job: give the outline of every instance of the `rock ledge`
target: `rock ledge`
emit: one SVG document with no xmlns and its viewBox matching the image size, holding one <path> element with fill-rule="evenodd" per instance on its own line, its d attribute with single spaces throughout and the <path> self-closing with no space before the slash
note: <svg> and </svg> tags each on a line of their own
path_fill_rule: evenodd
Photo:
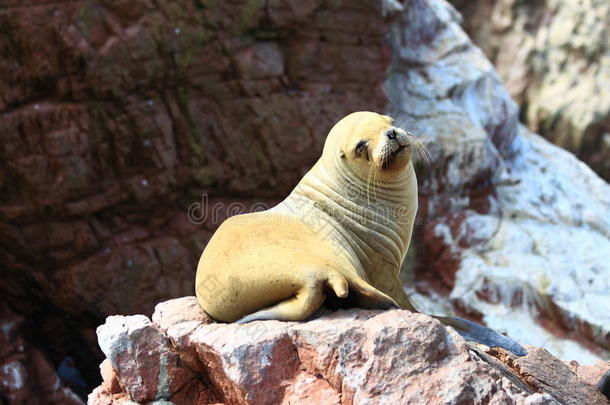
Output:
<svg viewBox="0 0 610 405">
<path fill-rule="evenodd" d="M 353 309 L 328 313 L 308 322 L 263 321 L 242 325 L 213 323 L 199 307 L 195 297 L 185 297 L 157 304 L 152 320 L 142 315 L 109 317 L 97 330 L 99 343 L 107 358 L 100 366 L 104 382 L 89 395 L 89 404 L 119 404 L 134 401 L 139 403 L 210 404 L 295 404 L 299 403 L 334 404 L 433 404 L 437 403 L 512 404 L 609 403 L 592 385 L 610 366 L 610 362 L 594 366 L 566 365 L 543 349 L 530 347 L 528 356 L 517 358 L 502 350 L 493 350 L 468 344 L 454 331 L 428 316 L 402 310 L 376 311 Z"/>
</svg>

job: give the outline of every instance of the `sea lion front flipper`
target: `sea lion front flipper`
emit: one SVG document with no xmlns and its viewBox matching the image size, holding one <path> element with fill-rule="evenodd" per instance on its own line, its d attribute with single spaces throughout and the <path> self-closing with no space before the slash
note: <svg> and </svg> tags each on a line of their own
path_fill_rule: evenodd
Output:
<svg viewBox="0 0 610 405">
<path fill-rule="evenodd" d="M 432 316 L 444 324 L 453 327 L 464 339 L 486 345 L 490 347 L 500 347 L 509 351 L 518 356 L 524 356 L 528 353 L 521 345 L 509 338 L 491 329 L 470 321 L 461 318 L 453 317 Z"/>
</svg>

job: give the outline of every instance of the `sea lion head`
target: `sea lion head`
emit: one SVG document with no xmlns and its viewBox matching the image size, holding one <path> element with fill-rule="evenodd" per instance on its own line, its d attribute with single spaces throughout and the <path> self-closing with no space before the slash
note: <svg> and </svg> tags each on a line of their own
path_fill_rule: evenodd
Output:
<svg viewBox="0 0 610 405">
<path fill-rule="evenodd" d="M 391 117 L 372 112 L 355 112 L 341 119 L 330 131 L 324 147 L 323 157 L 328 158 L 340 165 L 348 165 L 354 173 L 365 179 L 369 178 L 373 172 L 377 178 L 399 174 L 410 164 L 413 150 L 421 143 L 417 138 L 395 125 L 394 121 Z"/>
</svg>

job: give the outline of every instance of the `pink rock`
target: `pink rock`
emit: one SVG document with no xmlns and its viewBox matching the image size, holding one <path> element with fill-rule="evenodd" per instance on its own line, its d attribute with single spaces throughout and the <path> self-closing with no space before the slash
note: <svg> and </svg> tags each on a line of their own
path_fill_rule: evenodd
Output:
<svg viewBox="0 0 610 405">
<path fill-rule="evenodd" d="M 545 351 L 531 347 L 529 355 L 518 359 L 501 349 L 483 351 L 466 343 L 457 333 L 429 316 L 402 310 L 382 311 L 344 310 L 328 313 L 306 322 L 259 321 L 243 325 L 211 323 L 193 296 L 157 304 L 152 323 L 145 316 L 111 317 L 98 330 L 100 345 L 111 361 L 101 365 L 105 382 L 90 395 L 89 404 L 119 404 L 127 398 L 136 401 L 166 400 L 176 404 L 334 404 L 440 404 L 453 403 L 476 404 L 548 404 L 573 403 L 579 398 L 603 399 L 591 386 L 578 381 L 565 365 Z M 122 391 L 116 392 L 115 378 Z M 567 386 L 574 387 L 571 393 Z"/>
<path fill-rule="evenodd" d="M 595 386 L 608 370 L 610 370 L 610 361 L 602 362 L 604 361 L 598 361 L 592 365 L 580 365 L 577 361 L 572 361 L 568 363 L 568 364 L 571 369 L 579 378 L 588 383 Z"/>
<path fill-rule="evenodd" d="M 102 377 L 103 381 L 102 386 L 110 393 L 115 394 L 121 392 L 121 388 L 116 373 L 112 367 L 112 365 L 108 359 L 105 359 L 100 365 L 100 373 Z"/>
<path fill-rule="evenodd" d="M 182 366 L 178 356 L 172 350 L 168 338 L 143 315 L 136 315 L 131 317 L 115 316 L 109 317 L 104 325 L 100 326 L 97 330 L 101 349 L 106 355 L 116 373 L 119 382 L 133 401 L 142 402 L 169 398 L 171 394 L 178 391 L 194 378 L 191 370 Z"/>
<path fill-rule="evenodd" d="M 182 361 L 192 369 L 196 371 L 203 371 L 203 366 L 198 358 L 195 346 L 191 344 L 190 337 L 193 331 L 200 326 L 214 322 L 207 314 L 206 314 L 198 303 L 196 297 L 184 297 L 171 300 L 158 304 L 152 317 L 154 324 L 164 333 L 169 337 L 173 345 L 179 348 L 178 353 Z"/>
<path fill-rule="evenodd" d="M 277 43 L 271 42 L 259 42 L 237 53 L 236 58 L 238 69 L 243 76 L 248 79 L 256 79 L 267 78 L 281 75 L 284 70 L 284 57 L 280 48 Z"/>
<path fill-rule="evenodd" d="M 183 297 L 159 303 L 156 307 L 152 317 L 153 322 L 161 331 L 166 332 L 171 328 L 175 330 L 177 328 L 187 328 L 191 326 L 196 326 L 215 322 L 203 310 L 195 297 Z"/>
</svg>

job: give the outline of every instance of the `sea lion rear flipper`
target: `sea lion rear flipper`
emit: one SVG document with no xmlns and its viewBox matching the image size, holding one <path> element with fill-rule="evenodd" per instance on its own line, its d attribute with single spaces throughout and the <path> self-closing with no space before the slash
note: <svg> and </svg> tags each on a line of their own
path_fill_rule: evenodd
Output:
<svg viewBox="0 0 610 405">
<path fill-rule="evenodd" d="M 609 369 L 606 373 L 599 381 L 596 385 L 596 388 L 609 399 L 610 399 L 610 371 Z"/>
<path fill-rule="evenodd" d="M 369 309 L 399 309 L 400 307 L 394 299 L 377 289 L 363 280 L 357 279 L 350 279 L 349 282 L 350 289 L 353 289 L 358 296 L 358 307 Z"/>
<path fill-rule="evenodd" d="M 325 281 L 326 285 L 335 293 L 337 297 L 342 298 L 346 298 L 349 293 L 349 285 L 346 279 L 338 272 L 330 272 Z"/>
<path fill-rule="evenodd" d="M 490 347 L 501 347 L 509 351 L 518 356 L 524 356 L 528 353 L 521 345 L 509 338 L 491 329 L 470 321 L 461 318 L 453 317 L 449 317 L 433 316 L 444 324 L 453 327 L 464 339 L 486 345 Z"/>
</svg>

